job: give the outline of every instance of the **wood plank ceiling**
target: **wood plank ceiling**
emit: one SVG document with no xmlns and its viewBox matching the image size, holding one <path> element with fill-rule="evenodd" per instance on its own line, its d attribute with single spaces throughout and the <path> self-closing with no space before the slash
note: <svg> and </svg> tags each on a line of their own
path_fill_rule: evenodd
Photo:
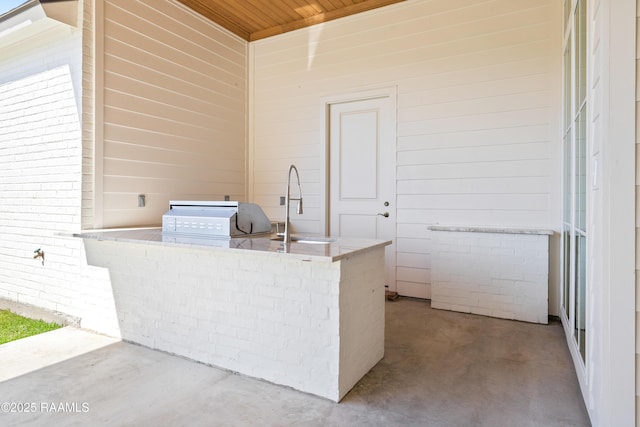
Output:
<svg viewBox="0 0 640 427">
<path fill-rule="evenodd" d="M 253 41 L 335 19 L 400 2 L 406 0 L 179 0 L 180 2 L 246 40 Z"/>
</svg>

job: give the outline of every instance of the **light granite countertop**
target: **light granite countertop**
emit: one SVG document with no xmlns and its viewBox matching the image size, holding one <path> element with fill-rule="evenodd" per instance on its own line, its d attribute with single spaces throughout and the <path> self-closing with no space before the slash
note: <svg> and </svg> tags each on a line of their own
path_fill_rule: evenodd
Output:
<svg viewBox="0 0 640 427">
<path fill-rule="evenodd" d="M 369 239 L 291 235 L 296 240 L 286 245 L 282 241 L 274 240 L 275 235 L 267 235 L 231 238 L 207 238 L 183 236 L 173 236 L 163 235 L 161 228 L 154 227 L 152 228 L 138 228 L 91 230 L 74 233 L 73 237 L 102 241 L 110 241 L 145 244 L 185 247 L 215 250 L 253 251 L 275 256 L 290 256 L 309 261 L 333 262 L 360 252 L 388 245 L 391 241 Z"/>
<path fill-rule="evenodd" d="M 547 229 L 525 228 L 496 227 L 486 226 L 463 226 L 441 225 L 433 225 L 428 227 L 429 230 L 434 231 L 461 232 L 491 233 L 510 234 L 542 235 L 553 235 L 555 231 Z"/>
</svg>

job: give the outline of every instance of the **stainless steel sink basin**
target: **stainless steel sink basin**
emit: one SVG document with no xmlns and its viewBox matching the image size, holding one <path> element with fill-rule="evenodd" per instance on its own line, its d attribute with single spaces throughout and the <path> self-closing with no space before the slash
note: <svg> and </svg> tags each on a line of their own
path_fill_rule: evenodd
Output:
<svg viewBox="0 0 640 427">
<path fill-rule="evenodd" d="M 291 236 L 291 241 L 296 243 L 305 244 L 318 244 L 323 245 L 332 243 L 336 241 L 336 238 L 317 236 Z M 279 236 L 272 237 L 271 240 L 278 241 L 284 241 L 284 236 L 278 235 Z"/>
</svg>

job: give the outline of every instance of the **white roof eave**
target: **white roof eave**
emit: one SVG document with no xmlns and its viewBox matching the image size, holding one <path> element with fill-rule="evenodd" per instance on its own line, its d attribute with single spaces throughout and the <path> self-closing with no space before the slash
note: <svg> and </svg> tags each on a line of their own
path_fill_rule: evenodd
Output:
<svg viewBox="0 0 640 427">
<path fill-rule="evenodd" d="M 0 22 L 0 56 L 7 57 L 19 51 L 23 52 L 33 47 L 37 47 L 50 42 L 59 37 L 65 37 L 78 30 L 74 27 L 54 19 L 48 17 L 40 3 L 36 2 L 30 7 Z"/>
</svg>

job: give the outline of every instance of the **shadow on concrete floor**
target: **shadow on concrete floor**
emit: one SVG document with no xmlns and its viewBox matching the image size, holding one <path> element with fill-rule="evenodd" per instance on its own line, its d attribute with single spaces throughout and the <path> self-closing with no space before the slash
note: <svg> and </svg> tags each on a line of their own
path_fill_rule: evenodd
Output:
<svg viewBox="0 0 640 427">
<path fill-rule="evenodd" d="M 361 380 L 339 404 L 300 392 L 73 328 L 65 328 L 0 347 L 0 402 L 13 403 L 14 413 L 6 413 L 6 403 L 0 413 L 0 425 L 36 425 L 51 426 L 84 425 L 287 426 L 589 426 L 589 422 L 561 325 L 557 321 L 545 326 L 430 309 L 429 301 L 401 298 L 386 304 L 386 351 L 384 359 Z"/>
</svg>

